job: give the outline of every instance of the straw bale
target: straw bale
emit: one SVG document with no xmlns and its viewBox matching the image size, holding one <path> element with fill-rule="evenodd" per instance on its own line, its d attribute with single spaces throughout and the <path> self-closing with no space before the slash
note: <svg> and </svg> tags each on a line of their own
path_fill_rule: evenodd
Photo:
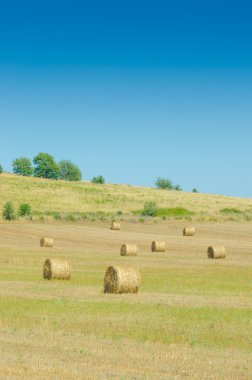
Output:
<svg viewBox="0 0 252 380">
<path fill-rule="evenodd" d="M 138 248 L 137 245 L 131 244 L 123 244 L 121 247 L 120 252 L 121 256 L 136 256 L 138 252 Z"/>
<path fill-rule="evenodd" d="M 139 289 L 141 281 L 140 274 L 137 268 L 128 267 L 111 266 L 107 268 L 104 279 L 104 293 L 114 293 L 118 294 L 125 293 L 137 293 Z"/>
<path fill-rule="evenodd" d="M 121 228 L 121 226 L 119 222 L 114 222 L 114 220 L 111 224 L 111 230 L 120 230 Z"/>
<path fill-rule="evenodd" d="M 43 237 L 40 240 L 40 246 L 43 247 L 48 247 L 52 248 L 54 243 L 54 239 L 53 238 Z"/>
<path fill-rule="evenodd" d="M 192 236 L 194 235 L 196 231 L 195 227 L 185 227 L 183 230 L 183 236 Z"/>
<path fill-rule="evenodd" d="M 226 251 L 225 246 L 221 245 L 219 246 L 209 246 L 207 252 L 208 258 L 212 259 L 216 259 L 225 258 L 226 256 Z"/>
<path fill-rule="evenodd" d="M 65 279 L 67 280 L 71 278 L 70 266 L 66 260 L 50 258 L 47 258 L 45 262 L 43 268 L 43 275 L 44 279 L 49 279 L 47 280 L 56 279 Z"/>
<path fill-rule="evenodd" d="M 151 248 L 152 252 L 165 252 L 166 247 L 165 242 L 161 241 L 163 242 L 157 241 L 153 241 L 151 245 Z"/>
</svg>

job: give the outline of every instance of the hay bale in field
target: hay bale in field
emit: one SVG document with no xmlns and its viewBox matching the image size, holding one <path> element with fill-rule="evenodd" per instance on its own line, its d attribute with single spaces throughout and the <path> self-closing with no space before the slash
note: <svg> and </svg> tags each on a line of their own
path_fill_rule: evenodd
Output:
<svg viewBox="0 0 252 380">
<path fill-rule="evenodd" d="M 116 222 L 113 221 L 111 224 L 111 230 L 120 230 L 121 228 L 121 227 L 120 223 Z"/>
<path fill-rule="evenodd" d="M 40 240 L 40 246 L 43 247 L 53 247 L 54 241 L 54 239 L 52 238 L 42 237 Z"/>
<path fill-rule="evenodd" d="M 183 236 L 192 236 L 194 235 L 196 231 L 195 227 L 185 227 L 183 230 Z"/>
<path fill-rule="evenodd" d="M 208 258 L 211 259 L 216 259 L 225 258 L 226 256 L 226 251 L 225 246 L 221 245 L 219 246 L 209 246 L 207 252 Z"/>
<path fill-rule="evenodd" d="M 123 244 L 121 247 L 120 251 L 120 255 L 123 256 L 136 256 L 138 252 L 138 248 L 137 245 L 129 244 Z"/>
<path fill-rule="evenodd" d="M 125 293 L 137 293 L 139 289 L 141 281 L 139 270 L 132 267 L 126 267 L 110 266 L 106 271 L 104 279 L 104 293 L 114 293 L 118 294 Z"/>
<path fill-rule="evenodd" d="M 153 241 L 151 245 L 151 251 L 154 252 L 165 252 L 165 242 L 163 242 Z"/>
<path fill-rule="evenodd" d="M 66 260 L 58 259 L 52 259 L 48 258 L 45 262 L 43 268 L 43 275 L 44 279 L 49 279 L 47 280 L 56 279 L 63 279 L 67 280 L 71 278 L 70 266 Z"/>
</svg>

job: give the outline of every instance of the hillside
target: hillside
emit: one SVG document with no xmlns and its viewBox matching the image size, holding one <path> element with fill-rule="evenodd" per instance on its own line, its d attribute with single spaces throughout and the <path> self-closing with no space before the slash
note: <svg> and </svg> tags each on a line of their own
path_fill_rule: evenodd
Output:
<svg viewBox="0 0 252 380">
<path fill-rule="evenodd" d="M 159 208 L 165 208 L 163 215 L 168 217 L 194 219 L 202 221 L 221 220 L 252 220 L 252 199 L 245 199 L 237 197 L 229 197 L 221 195 L 214 195 L 163 190 L 143 187 L 137 187 L 129 185 L 121 185 L 107 184 L 103 185 L 84 182 L 75 183 L 18 176 L 4 173 L 0 175 L 0 206 L 2 210 L 4 202 L 12 201 L 16 209 L 20 203 L 29 203 L 33 211 L 34 217 L 51 216 L 59 219 L 67 215 L 72 215 L 72 219 L 79 217 L 89 217 L 90 215 L 99 217 L 114 216 L 138 218 L 140 216 L 133 216 L 132 211 L 141 210 L 146 201 L 152 201 L 156 202 Z M 181 208 L 187 210 L 181 213 L 180 210 L 172 210 L 175 208 Z"/>
</svg>

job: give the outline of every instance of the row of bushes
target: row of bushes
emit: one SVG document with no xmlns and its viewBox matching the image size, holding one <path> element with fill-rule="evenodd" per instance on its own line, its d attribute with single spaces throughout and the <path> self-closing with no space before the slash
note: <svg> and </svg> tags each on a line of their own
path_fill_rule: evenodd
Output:
<svg viewBox="0 0 252 380">
<path fill-rule="evenodd" d="M 13 205 L 11 202 L 7 202 L 3 207 L 2 215 L 3 219 L 8 220 L 13 220 L 17 218 L 17 217 L 21 217 L 30 216 L 32 212 L 31 210 L 31 206 L 27 203 L 21 203 L 18 209 L 18 212 L 16 213 Z"/>
</svg>

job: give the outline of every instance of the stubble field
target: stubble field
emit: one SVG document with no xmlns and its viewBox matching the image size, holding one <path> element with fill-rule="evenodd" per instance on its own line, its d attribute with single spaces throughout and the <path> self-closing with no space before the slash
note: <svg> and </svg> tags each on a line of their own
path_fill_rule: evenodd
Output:
<svg viewBox="0 0 252 380">
<path fill-rule="evenodd" d="M 121 231 L 111 231 L 107 222 L 88 222 L 81 224 L 12 222 L 0 224 L 0 297 L 1 301 L 0 316 L 0 379 L 185 379 L 252 379 L 252 236 L 250 222 L 196 222 L 197 234 L 193 237 L 182 237 L 182 228 L 188 223 L 174 220 L 155 224 L 124 222 Z M 140 270 L 142 283 L 139 293 L 134 295 L 119 295 L 103 294 L 103 280 L 106 269 L 111 264 L 136 266 Z M 46 257 L 58 257 L 67 259 L 73 268 L 71 281 L 47 281 L 42 278 L 42 268 Z M 209 260 L 206 254 L 207 246 L 223 243 L 227 249 L 226 260 Z M 123 257 L 119 255 L 120 246 L 125 242 L 138 244 L 139 252 L 138 257 Z M 152 240 L 165 240 L 167 249 L 166 253 L 151 253 L 150 248 Z M 39 247 L 40 236 L 50 236 L 56 240 L 53 249 Z"/>
</svg>

